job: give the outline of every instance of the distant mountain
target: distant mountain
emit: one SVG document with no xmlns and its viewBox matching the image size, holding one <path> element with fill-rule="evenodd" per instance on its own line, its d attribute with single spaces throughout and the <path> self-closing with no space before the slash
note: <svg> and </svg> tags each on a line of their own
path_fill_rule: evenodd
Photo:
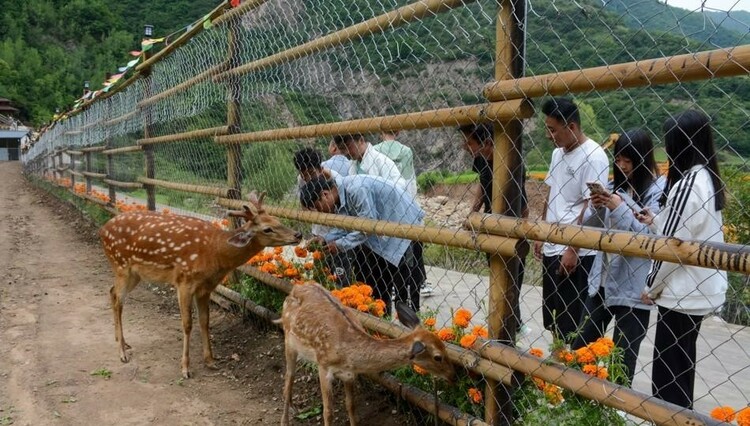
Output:
<svg viewBox="0 0 750 426">
<path fill-rule="evenodd" d="M 743 43 L 744 44 L 750 43 L 750 12 L 742 10 L 737 11 L 723 12 L 717 11 L 704 13 L 711 18 L 716 25 L 736 32 L 744 36 Z"/>
</svg>

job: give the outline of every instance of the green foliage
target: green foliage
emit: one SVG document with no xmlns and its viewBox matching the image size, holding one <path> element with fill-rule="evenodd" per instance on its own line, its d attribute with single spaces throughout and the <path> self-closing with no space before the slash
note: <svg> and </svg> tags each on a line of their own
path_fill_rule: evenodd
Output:
<svg viewBox="0 0 750 426">
<path fill-rule="evenodd" d="M 428 192 L 444 178 L 448 173 L 448 172 L 440 170 L 432 170 L 421 173 L 417 178 L 417 184 L 419 191 L 423 193 Z"/>
<path fill-rule="evenodd" d="M 243 275 L 240 282 L 235 289 L 244 297 L 254 302 L 259 305 L 271 310 L 277 313 L 281 313 L 286 294 L 283 292 L 265 284 L 252 277 Z"/>
</svg>

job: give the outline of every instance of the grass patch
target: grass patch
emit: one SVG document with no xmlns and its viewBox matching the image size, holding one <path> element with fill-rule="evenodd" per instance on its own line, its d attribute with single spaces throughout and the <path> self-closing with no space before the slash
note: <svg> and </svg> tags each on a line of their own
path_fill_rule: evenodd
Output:
<svg viewBox="0 0 750 426">
<path fill-rule="evenodd" d="M 239 283 L 235 284 L 233 289 L 238 292 L 244 297 L 252 301 L 257 304 L 280 314 L 282 310 L 283 303 L 287 295 L 283 292 L 267 285 L 260 281 L 250 276 L 243 275 Z"/>
</svg>

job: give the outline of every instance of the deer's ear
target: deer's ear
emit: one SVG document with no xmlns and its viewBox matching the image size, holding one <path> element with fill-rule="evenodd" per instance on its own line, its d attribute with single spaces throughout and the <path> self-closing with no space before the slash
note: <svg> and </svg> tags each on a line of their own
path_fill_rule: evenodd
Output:
<svg viewBox="0 0 750 426">
<path fill-rule="evenodd" d="M 231 237 L 226 241 L 231 245 L 240 248 L 246 247 L 250 242 L 254 236 L 254 232 L 240 229 Z"/>
<path fill-rule="evenodd" d="M 246 220 L 252 222 L 257 215 L 258 213 L 256 209 L 252 207 L 247 205 L 243 205 L 243 208 L 245 215 Z"/>
<path fill-rule="evenodd" d="M 426 349 L 425 345 L 420 341 L 415 341 L 412 346 L 411 350 L 410 359 L 414 358 L 418 355 L 424 352 Z"/>
<path fill-rule="evenodd" d="M 406 303 L 400 301 L 396 303 L 396 309 L 398 316 L 400 322 L 407 327 L 412 329 L 419 325 L 420 321 L 416 314 Z"/>
</svg>

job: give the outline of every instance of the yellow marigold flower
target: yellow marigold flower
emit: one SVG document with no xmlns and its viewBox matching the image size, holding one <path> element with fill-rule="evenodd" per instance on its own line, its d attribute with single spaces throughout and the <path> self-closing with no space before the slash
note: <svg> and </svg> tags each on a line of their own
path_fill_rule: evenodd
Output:
<svg viewBox="0 0 750 426">
<path fill-rule="evenodd" d="M 732 407 L 728 406 L 719 406 L 715 408 L 710 412 L 711 417 L 717 420 L 728 423 L 733 421 L 735 418 L 735 411 Z"/>
<path fill-rule="evenodd" d="M 433 317 L 429 317 L 424 320 L 424 325 L 427 327 L 434 327 L 436 323 L 436 319 Z"/>
<path fill-rule="evenodd" d="M 543 350 L 539 348 L 531 348 L 529 351 L 530 354 L 536 357 L 542 358 L 544 354 Z"/>
<path fill-rule="evenodd" d="M 427 370 L 426 370 L 419 366 L 415 364 L 413 364 L 413 368 L 416 373 L 420 375 L 424 375 L 428 374 Z"/>
<path fill-rule="evenodd" d="M 452 329 L 448 328 L 443 328 L 437 331 L 437 335 L 441 340 L 446 341 L 451 341 L 455 340 L 456 337 Z"/>
<path fill-rule="evenodd" d="M 488 331 L 486 327 L 477 325 L 472 328 L 471 333 L 471 334 L 475 335 L 479 337 L 486 338 L 488 337 Z"/>
<path fill-rule="evenodd" d="M 596 361 L 595 353 L 588 347 L 583 347 L 575 351 L 575 357 L 578 362 L 584 364 L 588 364 L 592 363 Z"/>
<path fill-rule="evenodd" d="M 475 388 L 470 388 L 468 391 L 468 395 L 471 402 L 477 404 L 478 404 L 482 403 L 483 399 L 483 397 L 482 393 L 479 389 Z"/>
<path fill-rule="evenodd" d="M 738 426 L 750 426 L 750 407 L 747 407 L 738 412 L 736 416 L 736 421 Z"/>
<path fill-rule="evenodd" d="M 596 357 L 601 358 L 608 356 L 612 349 L 605 344 L 601 342 L 597 341 L 588 345 L 588 348 L 593 352 Z"/>
<path fill-rule="evenodd" d="M 468 334 L 463 336 L 460 340 L 460 345 L 466 349 L 470 349 L 475 343 L 477 339 L 477 336 L 470 334 Z"/>
</svg>

